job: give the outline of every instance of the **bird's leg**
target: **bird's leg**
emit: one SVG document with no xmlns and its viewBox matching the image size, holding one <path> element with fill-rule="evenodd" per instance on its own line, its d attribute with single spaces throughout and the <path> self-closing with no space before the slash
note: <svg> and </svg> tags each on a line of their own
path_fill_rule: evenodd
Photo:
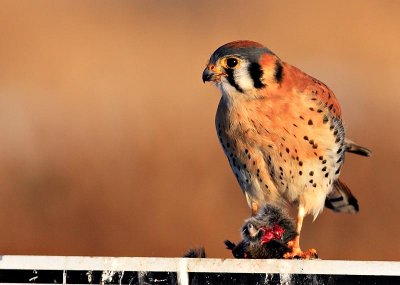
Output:
<svg viewBox="0 0 400 285">
<path fill-rule="evenodd" d="M 252 202 L 251 205 L 252 216 L 255 216 L 257 213 L 259 208 L 258 203 L 254 202 Z"/>
<path fill-rule="evenodd" d="M 306 251 L 303 252 L 300 247 L 300 234 L 305 214 L 305 210 L 303 206 L 301 205 L 300 204 L 298 211 L 296 226 L 296 231 L 298 234 L 292 241 L 288 242 L 288 247 L 290 248 L 290 252 L 286 253 L 283 257 L 287 259 L 298 258 L 305 259 L 316 258 L 318 257 L 315 249 L 310 249 Z"/>
<path fill-rule="evenodd" d="M 292 241 L 288 242 L 288 245 L 291 251 L 283 256 L 286 258 L 293 258 L 301 255 L 302 253 L 301 249 L 300 248 L 300 234 L 302 226 L 305 213 L 304 207 L 300 205 L 298 211 L 298 213 L 296 223 L 296 231 L 298 234 Z"/>
</svg>

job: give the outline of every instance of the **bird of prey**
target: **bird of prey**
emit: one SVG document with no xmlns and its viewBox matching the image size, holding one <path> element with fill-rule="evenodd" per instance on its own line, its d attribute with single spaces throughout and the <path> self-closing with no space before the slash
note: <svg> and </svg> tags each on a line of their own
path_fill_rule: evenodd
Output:
<svg viewBox="0 0 400 285">
<path fill-rule="evenodd" d="M 315 219 L 325 206 L 337 212 L 354 213 L 358 211 L 358 203 L 348 188 L 339 178 L 346 151 L 370 157 L 370 150 L 357 145 L 346 138 L 341 116 L 341 110 L 335 95 L 325 84 L 282 60 L 270 50 L 261 44 L 251 41 L 234 41 L 219 47 L 211 56 L 202 76 L 204 82 L 209 81 L 214 82 L 222 95 L 218 107 L 215 120 L 218 137 L 224 152 L 246 198 L 253 215 L 268 202 L 282 208 L 290 206 L 297 207 L 296 230 L 298 234 L 289 244 L 291 250 L 285 257 L 290 258 L 298 257 L 306 259 L 317 255 L 314 249 L 302 252 L 299 242 L 304 215 L 312 215 Z"/>
</svg>

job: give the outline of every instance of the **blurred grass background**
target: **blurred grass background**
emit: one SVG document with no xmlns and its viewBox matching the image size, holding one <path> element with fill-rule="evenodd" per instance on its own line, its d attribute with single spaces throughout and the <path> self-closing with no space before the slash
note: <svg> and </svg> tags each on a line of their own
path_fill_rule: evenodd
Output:
<svg viewBox="0 0 400 285">
<path fill-rule="evenodd" d="M 265 44 L 283 59 L 321 80 L 331 87 L 341 103 L 349 137 L 374 151 L 374 156 L 369 159 L 348 155 L 342 176 L 360 201 L 361 213 L 353 216 L 335 214 L 327 210 L 313 223 L 307 218 L 302 235 L 303 248 L 316 247 L 323 259 L 400 260 L 399 198 L 400 144 L 399 112 L 400 104 L 400 1 L 384 1 L 208 1 L 3 1 L 0 5 L 0 224 L 0 252 L 5 254 L 100 255 L 123 256 L 180 256 L 191 246 L 204 245 L 210 257 L 231 257 L 223 244 L 224 239 L 239 240 L 239 228 L 250 212 L 216 138 L 213 120 L 220 93 L 211 85 L 203 85 L 201 73 L 210 55 L 218 46 L 232 40 L 249 39 Z"/>
</svg>

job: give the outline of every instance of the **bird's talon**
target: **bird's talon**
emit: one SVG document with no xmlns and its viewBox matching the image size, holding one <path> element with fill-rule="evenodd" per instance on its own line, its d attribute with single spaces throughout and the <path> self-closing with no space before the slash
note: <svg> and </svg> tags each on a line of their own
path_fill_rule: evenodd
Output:
<svg viewBox="0 0 400 285">
<path fill-rule="evenodd" d="M 302 251 L 299 249 L 293 249 L 292 251 L 287 253 L 284 255 L 284 259 L 317 259 L 318 257 L 318 255 L 315 249 L 309 249 L 306 251 Z"/>
<path fill-rule="evenodd" d="M 316 250 L 312 248 L 313 249 L 308 249 L 307 251 L 303 252 L 303 254 L 302 258 L 305 259 L 317 259 L 318 257 L 317 251 Z"/>
</svg>

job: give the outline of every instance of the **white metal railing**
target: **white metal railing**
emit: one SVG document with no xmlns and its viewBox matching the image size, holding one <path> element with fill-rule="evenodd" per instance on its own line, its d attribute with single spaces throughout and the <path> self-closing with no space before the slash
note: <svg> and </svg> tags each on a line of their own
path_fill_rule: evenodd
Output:
<svg viewBox="0 0 400 285">
<path fill-rule="evenodd" d="M 290 275 L 336 275 L 367 276 L 387 276 L 397 277 L 400 285 L 400 262 L 390 261 L 350 261 L 328 260 L 284 260 L 214 259 L 209 258 L 201 259 L 179 258 L 124 257 L 84 257 L 62 256 L 17 256 L 8 255 L 0 257 L 0 282 L 8 280 L 7 274 L 13 274 L 17 276 L 16 272 L 32 272 L 34 278 L 34 273 L 42 271 L 48 274 L 50 270 L 63 272 L 62 284 L 68 283 L 68 272 L 82 272 L 86 274 L 89 282 L 93 272 L 101 272 L 100 284 L 110 282 L 118 271 L 121 282 L 124 272 L 170 272 L 176 274 L 176 283 L 183 285 L 190 284 L 190 273 L 213 273 L 228 274 L 232 273 L 253 274 L 278 274 L 285 276 L 286 284 L 290 284 Z M 33 282 L 37 279 L 26 280 L 26 283 Z M 135 282 L 140 285 L 140 280 Z M 16 280 L 12 282 L 22 283 Z"/>
</svg>

